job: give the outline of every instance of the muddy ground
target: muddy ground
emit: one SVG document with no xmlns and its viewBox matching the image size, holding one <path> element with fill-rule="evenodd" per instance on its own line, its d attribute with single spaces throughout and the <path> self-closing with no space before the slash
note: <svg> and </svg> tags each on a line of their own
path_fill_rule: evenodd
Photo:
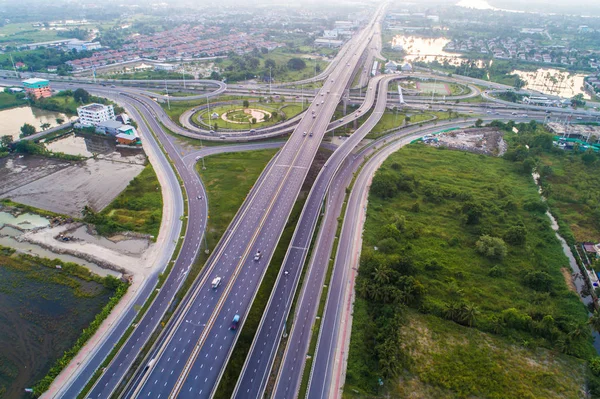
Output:
<svg viewBox="0 0 600 399">
<path fill-rule="evenodd" d="M 144 166 L 136 163 L 121 162 L 104 159 L 91 159 L 81 162 L 68 162 L 30 156 L 22 157 L 12 156 L 0 160 L 0 198 L 9 198 L 14 201 L 39 208 L 75 217 L 81 217 L 81 212 L 85 205 L 91 206 L 96 211 L 100 211 L 105 207 L 127 186 L 130 181 L 141 172 Z"/>
</svg>

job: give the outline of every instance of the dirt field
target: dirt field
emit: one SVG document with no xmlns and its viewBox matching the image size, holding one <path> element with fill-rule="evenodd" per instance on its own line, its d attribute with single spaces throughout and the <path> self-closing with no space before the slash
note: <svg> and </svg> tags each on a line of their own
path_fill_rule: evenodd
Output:
<svg viewBox="0 0 600 399">
<path fill-rule="evenodd" d="M 70 162 L 42 157 L 30 156 L 12 156 L 10 157 L 0 158 L 0 196 L 9 191 L 22 186 L 68 167 L 73 163 Z"/>
<path fill-rule="evenodd" d="M 503 133 L 494 128 L 474 128 L 468 129 L 456 130 L 429 137 L 423 139 L 427 143 L 436 146 L 441 146 L 489 155 L 495 155 L 502 156 L 506 150 L 507 145 L 503 138 Z"/>
<path fill-rule="evenodd" d="M 109 204 L 127 185 L 129 181 L 139 174 L 143 169 L 142 165 L 99 159 L 89 159 L 80 163 L 57 162 L 49 159 L 30 157 L 18 158 L 12 157 L 0 162 L 0 173 L 3 177 L 0 183 L 0 197 L 9 198 L 13 201 L 51 211 L 76 217 L 81 217 L 81 211 L 85 205 L 91 206 L 95 211 L 99 211 Z"/>
</svg>

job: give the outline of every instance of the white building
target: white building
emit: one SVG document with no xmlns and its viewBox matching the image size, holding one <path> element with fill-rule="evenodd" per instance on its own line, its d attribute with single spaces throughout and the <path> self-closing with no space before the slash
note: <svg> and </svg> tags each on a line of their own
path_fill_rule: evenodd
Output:
<svg viewBox="0 0 600 399">
<path fill-rule="evenodd" d="M 172 71 L 178 66 L 174 64 L 162 63 L 157 63 L 155 64 L 154 65 L 154 69 L 158 71 Z"/>
<path fill-rule="evenodd" d="M 83 106 L 79 107 L 78 106 L 77 111 L 79 119 L 79 123 L 86 126 L 96 126 L 100 123 L 105 121 L 114 119 L 115 118 L 113 106 L 111 105 L 105 105 L 94 103 Z"/>
<path fill-rule="evenodd" d="M 102 45 L 98 42 L 92 42 L 84 41 L 76 39 L 73 39 L 63 46 L 65 47 L 64 48 L 68 50 L 84 51 L 88 51 L 100 49 Z"/>
</svg>

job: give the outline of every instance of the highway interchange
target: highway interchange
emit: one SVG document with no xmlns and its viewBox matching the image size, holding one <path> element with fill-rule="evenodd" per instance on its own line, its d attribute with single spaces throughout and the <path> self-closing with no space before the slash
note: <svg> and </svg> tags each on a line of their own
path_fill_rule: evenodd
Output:
<svg viewBox="0 0 600 399">
<path fill-rule="evenodd" d="M 138 123 L 145 145 L 151 147 L 152 162 L 169 171 L 168 188 L 174 194 L 174 219 L 183 214 L 183 192 L 187 198 L 188 221 L 181 248 L 170 273 L 147 312 L 86 397 L 108 399 L 123 382 L 127 373 L 167 311 L 201 249 L 209 206 L 204 188 L 194 169 L 197 158 L 220 152 L 283 146 L 261 175 L 195 282 L 125 392 L 124 397 L 193 398 L 211 397 L 214 393 L 273 253 L 315 154 L 326 132 L 360 117 L 375 105 L 373 113 L 349 139 L 333 153 L 313 185 L 262 320 L 236 386 L 234 397 L 262 397 L 270 372 L 277 373 L 272 395 L 277 398 L 293 398 L 297 395 L 313 325 L 333 244 L 346 187 L 365 157 L 395 135 L 376 141 L 356 155 L 349 155 L 377 122 L 393 97 L 387 94 L 389 81 L 400 76 L 381 76 L 368 80 L 361 107 L 340 121 L 331 121 L 335 108 L 344 96 L 361 61 L 365 70 L 379 52 L 380 46 L 369 43 L 374 34 L 379 34 L 379 23 L 385 9 L 380 7 L 364 30 L 353 38 L 324 72 L 306 83 L 326 78 L 307 110 L 283 129 L 279 126 L 257 135 L 226 135 L 225 139 L 205 131 L 182 127 L 173 122 L 154 99 L 162 96 L 144 90 L 87 83 L 79 85 L 94 94 L 110 98 L 121 104 Z M 332 397 L 340 387 L 333 375 L 343 295 L 349 274 L 347 258 L 357 249 L 355 237 L 359 211 L 345 219 L 328 296 L 310 381 L 308 397 Z M 75 398 L 136 316 L 132 304 L 86 365 L 56 397 Z M 489 104 L 469 105 L 430 103 L 421 99 L 415 105 L 488 115 L 482 119 L 500 118 L 544 120 L 548 115 L 541 107 L 529 107 L 528 116 L 514 115 L 515 104 L 505 104 L 490 111 Z M 163 126 L 178 134 L 211 140 L 234 141 L 260 139 L 292 131 L 286 143 L 237 144 L 224 147 L 209 147 L 183 156 Z M 326 209 L 308 265 L 281 367 L 277 371 L 271 368 L 322 208 Z M 435 128 L 422 129 L 416 126 L 393 134 L 404 138 L 380 153 L 387 154 L 406 142 L 406 136 L 415 137 L 443 128 L 441 124 Z M 170 224 L 170 244 L 164 252 L 165 265 L 173 252 L 182 224 L 172 220 Z M 158 277 L 157 273 L 140 288 L 136 304 L 141 305 L 154 289 Z M 215 91 L 195 96 L 199 100 L 222 94 L 226 88 L 224 84 L 208 81 L 200 83 L 215 86 Z M 347 215 L 365 203 L 351 197 Z M 237 333 L 229 330 L 234 315 L 242 316 Z M 365 196 L 368 178 L 363 177 L 356 184 Z M 217 276 L 222 278 L 222 285 L 213 291 L 210 283 Z M 366 169 L 372 175 L 379 165 L 371 160 Z M 597 118 L 597 114 L 579 112 L 587 120 Z M 68 88 L 73 84 L 57 83 L 55 88 Z M 556 110 L 555 114 L 567 115 L 573 111 Z M 377 159 L 382 162 L 386 155 L 378 155 Z M 256 251 L 262 252 L 256 261 Z"/>
</svg>

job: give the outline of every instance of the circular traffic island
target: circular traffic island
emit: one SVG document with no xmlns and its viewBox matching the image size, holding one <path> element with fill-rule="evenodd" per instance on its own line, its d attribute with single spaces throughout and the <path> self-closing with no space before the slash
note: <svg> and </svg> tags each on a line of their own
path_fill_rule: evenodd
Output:
<svg viewBox="0 0 600 399">
<path fill-rule="evenodd" d="M 238 124 L 260 123 L 271 119 L 272 114 L 266 110 L 253 108 L 241 108 L 237 109 L 233 109 L 226 112 L 221 115 L 221 119 L 226 122 Z"/>
</svg>

